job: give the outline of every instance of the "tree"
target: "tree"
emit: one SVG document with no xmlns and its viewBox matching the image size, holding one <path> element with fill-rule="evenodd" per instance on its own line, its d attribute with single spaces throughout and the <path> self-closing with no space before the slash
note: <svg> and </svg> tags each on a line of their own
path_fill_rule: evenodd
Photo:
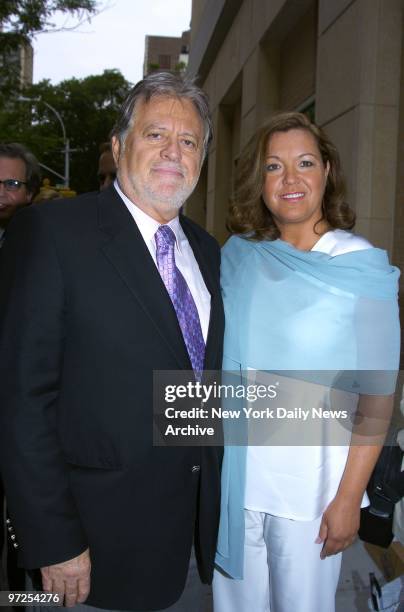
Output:
<svg viewBox="0 0 404 612">
<path fill-rule="evenodd" d="M 76 27 L 91 16 L 99 12 L 97 0 L 1 0 L 0 5 L 0 82 L 3 90 L 10 91 L 19 85 L 18 64 L 18 52 L 21 46 L 28 45 L 37 34 L 45 31 L 49 32 L 58 30 L 50 19 L 57 12 L 74 16 L 76 22 L 71 28 Z"/>
<path fill-rule="evenodd" d="M 54 30 L 55 26 L 51 21 L 51 17 L 58 11 L 62 13 L 74 15 L 80 23 L 90 15 L 97 13 L 97 0 L 3 0 L 0 4 L 0 23 L 2 27 L 0 42 L 9 46 L 24 44 L 30 42 L 34 36 L 40 32 Z"/>
<path fill-rule="evenodd" d="M 0 132 L 2 140 L 22 142 L 38 157 L 39 161 L 64 175 L 63 143 L 61 127 L 52 111 L 39 101 L 31 102 L 19 101 L 19 95 L 32 99 L 45 101 L 56 109 L 62 117 L 71 146 L 78 151 L 71 153 L 71 187 L 79 193 L 99 188 L 96 175 L 100 144 L 108 140 L 120 106 L 132 86 L 118 70 L 106 70 L 100 75 L 94 75 L 81 79 L 70 79 L 53 86 L 48 79 L 27 87 L 12 97 L 5 110 L 0 111 Z M 50 178 L 53 184 L 56 178 L 45 170 L 42 176 Z"/>
</svg>

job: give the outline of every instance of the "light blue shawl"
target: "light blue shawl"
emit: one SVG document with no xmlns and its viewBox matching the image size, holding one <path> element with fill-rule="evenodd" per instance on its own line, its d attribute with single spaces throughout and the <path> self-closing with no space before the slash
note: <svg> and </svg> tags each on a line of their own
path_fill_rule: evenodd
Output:
<svg viewBox="0 0 404 612">
<path fill-rule="evenodd" d="M 399 346 L 400 332 L 397 301 L 398 269 L 390 265 L 385 251 L 375 248 L 341 254 L 333 257 L 318 251 L 300 251 L 282 240 L 253 242 L 234 235 L 222 250 L 222 286 L 226 319 L 223 369 L 235 371 L 251 369 L 262 370 L 397 370 L 399 361 Z M 244 499 L 246 464 L 246 446 L 226 446 L 223 464 L 221 515 L 216 563 L 233 578 L 243 578 L 244 522 Z M 383 392 L 394 392 L 392 388 Z"/>
</svg>

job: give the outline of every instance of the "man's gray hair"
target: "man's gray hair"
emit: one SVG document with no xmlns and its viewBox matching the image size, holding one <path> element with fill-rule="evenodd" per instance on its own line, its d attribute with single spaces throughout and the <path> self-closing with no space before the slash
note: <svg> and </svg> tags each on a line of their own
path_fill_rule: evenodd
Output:
<svg viewBox="0 0 404 612">
<path fill-rule="evenodd" d="M 176 98 L 180 99 L 185 98 L 192 102 L 202 121 L 204 130 L 203 151 L 203 157 L 205 157 L 210 142 L 212 137 L 212 123 L 210 115 L 208 98 L 206 93 L 202 89 L 195 85 L 194 80 L 189 78 L 180 76 L 169 72 L 154 72 L 147 76 L 136 84 L 129 93 L 121 107 L 119 115 L 115 124 L 111 132 L 111 137 L 115 136 L 119 141 L 121 148 L 123 148 L 128 131 L 132 127 L 136 117 L 136 106 L 139 101 L 143 101 L 147 103 L 151 98 L 160 96 Z"/>
</svg>

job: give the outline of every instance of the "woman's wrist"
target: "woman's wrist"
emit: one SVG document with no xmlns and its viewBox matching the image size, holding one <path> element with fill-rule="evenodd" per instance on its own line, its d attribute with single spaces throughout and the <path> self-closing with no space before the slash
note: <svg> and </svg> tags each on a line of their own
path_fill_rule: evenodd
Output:
<svg viewBox="0 0 404 612">
<path fill-rule="evenodd" d="M 363 496 L 365 491 L 359 491 L 356 489 L 351 489 L 340 486 L 335 498 L 347 505 L 348 505 L 360 508 L 362 502 Z"/>
</svg>

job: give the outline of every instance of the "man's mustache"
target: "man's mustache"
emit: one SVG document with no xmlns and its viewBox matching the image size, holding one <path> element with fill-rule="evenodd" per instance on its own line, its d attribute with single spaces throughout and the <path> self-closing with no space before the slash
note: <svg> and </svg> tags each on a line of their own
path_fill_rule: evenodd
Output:
<svg viewBox="0 0 404 612">
<path fill-rule="evenodd" d="M 184 178 L 186 175 L 186 170 L 181 165 L 174 163 L 160 163 L 152 165 L 152 170 L 173 171 L 180 173 Z"/>
</svg>

